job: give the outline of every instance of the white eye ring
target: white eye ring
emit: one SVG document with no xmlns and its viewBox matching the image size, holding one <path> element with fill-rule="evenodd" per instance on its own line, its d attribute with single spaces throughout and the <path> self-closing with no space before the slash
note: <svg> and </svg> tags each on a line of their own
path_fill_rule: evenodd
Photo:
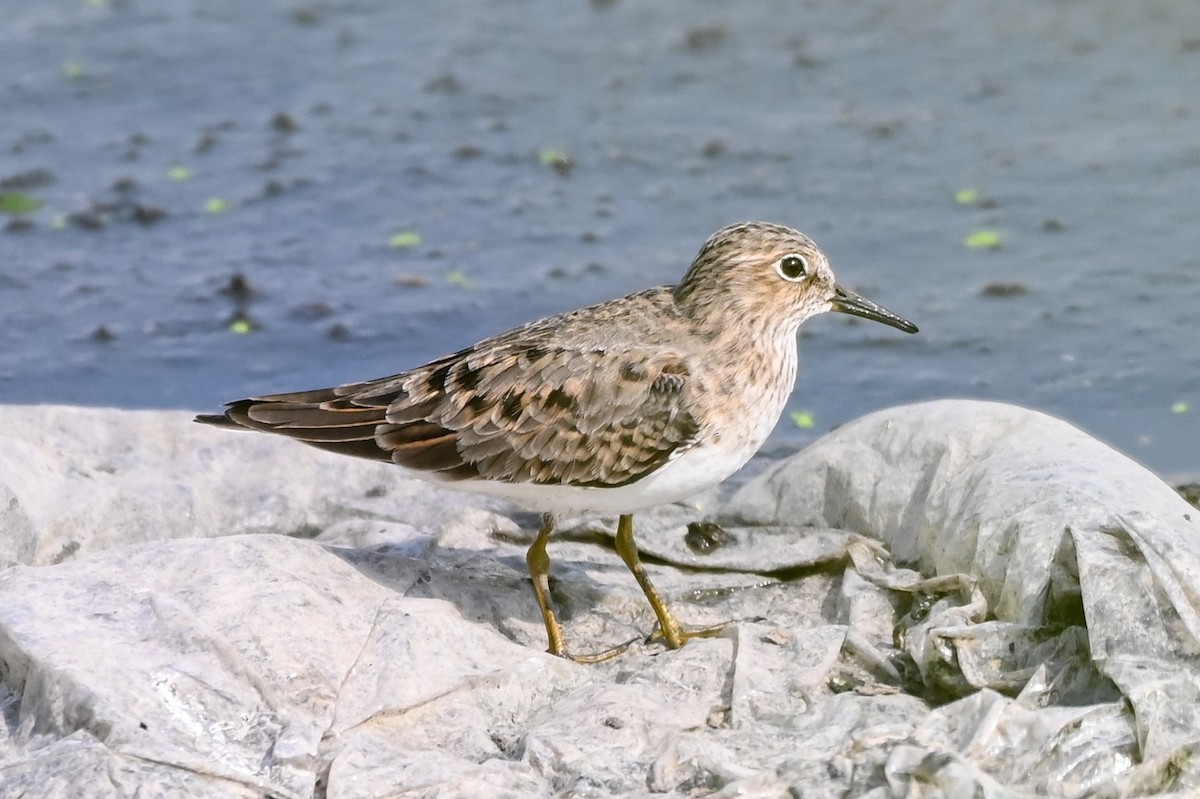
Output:
<svg viewBox="0 0 1200 799">
<path fill-rule="evenodd" d="M 778 274 L 786 280 L 796 282 L 805 279 L 809 273 L 809 264 L 805 257 L 795 252 L 784 256 L 775 263 L 775 268 Z"/>
</svg>

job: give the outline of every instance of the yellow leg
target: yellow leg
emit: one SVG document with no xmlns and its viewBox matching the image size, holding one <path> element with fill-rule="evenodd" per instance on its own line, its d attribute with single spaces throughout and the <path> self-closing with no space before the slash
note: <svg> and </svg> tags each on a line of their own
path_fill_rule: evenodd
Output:
<svg viewBox="0 0 1200 799">
<path fill-rule="evenodd" d="M 546 629 L 548 640 L 548 652 L 554 655 L 582 663 L 595 663 L 607 660 L 625 651 L 633 640 L 599 653 L 588 655 L 572 655 L 567 651 L 561 627 L 550 604 L 549 589 L 549 577 L 550 561 L 546 549 L 548 541 L 555 528 L 555 520 L 551 514 L 544 514 L 543 524 L 537 536 L 527 552 L 526 558 L 536 597 Z"/>
<path fill-rule="evenodd" d="M 683 630 L 652 583 L 640 561 L 636 544 L 633 538 L 632 515 L 621 515 L 619 519 L 616 540 L 616 550 L 639 584 L 657 617 L 661 634 L 670 648 L 676 649 L 682 646 L 685 640 Z"/>
<path fill-rule="evenodd" d="M 536 597 L 542 615 L 548 638 L 548 652 L 557 656 L 566 657 L 566 651 L 561 627 L 554 614 L 549 602 L 549 576 L 550 562 L 546 549 L 548 540 L 555 528 L 555 520 L 551 514 L 544 514 L 543 523 L 538 535 L 528 550 L 526 556 L 527 563 Z"/>
<path fill-rule="evenodd" d="M 720 633 L 725 625 L 696 629 L 686 629 L 679 624 L 654 586 L 641 563 L 633 536 L 632 515 L 620 515 L 616 539 L 616 550 L 637 581 L 658 619 L 659 633 L 670 649 L 678 649 L 689 639 L 697 637 L 711 637 Z"/>
</svg>

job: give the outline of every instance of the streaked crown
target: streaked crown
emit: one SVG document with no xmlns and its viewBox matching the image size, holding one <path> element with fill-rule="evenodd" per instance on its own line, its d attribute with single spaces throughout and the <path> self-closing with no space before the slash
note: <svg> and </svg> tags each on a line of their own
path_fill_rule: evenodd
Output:
<svg viewBox="0 0 1200 799">
<path fill-rule="evenodd" d="M 772 319 L 773 323 L 793 331 L 810 316 L 831 310 L 836 283 L 827 258 L 808 236 L 787 226 L 762 222 L 745 222 L 726 227 L 713 234 L 702 247 L 685 276 L 674 290 L 676 302 L 694 317 L 730 314 Z"/>
</svg>

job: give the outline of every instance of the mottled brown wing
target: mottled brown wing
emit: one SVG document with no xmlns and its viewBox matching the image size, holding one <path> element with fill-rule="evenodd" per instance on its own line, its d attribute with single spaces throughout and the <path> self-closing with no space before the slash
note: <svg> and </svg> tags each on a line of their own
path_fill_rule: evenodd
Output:
<svg viewBox="0 0 1200 799">
<path fill-rule="evenodd" d="M 412 469 L 434 472 L 449 480 L 476 478 L 500 481 L 603 487 L 621 486 L 649 474 L 695 443 L 699 425 L 689 405 L 689 370 L 684 358 L 673 354 L 634 352 L 615 357 L 610 351 L 515 345 L 464 351 L 400 375 L 330 389 L 260 397 L 231 403 L 224 417 L 201 417 L 201 421 L 225 423 L 282 434 L 334 452 L 394 462 Z"/>
</svg>

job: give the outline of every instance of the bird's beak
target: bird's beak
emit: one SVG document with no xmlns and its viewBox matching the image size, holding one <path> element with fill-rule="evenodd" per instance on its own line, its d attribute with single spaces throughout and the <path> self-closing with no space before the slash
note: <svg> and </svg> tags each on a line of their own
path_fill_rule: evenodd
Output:
<svg viewBox="0 0 1200 799">
<path fill-rule="evenodd" d="M 896 314 L 861 296 L 835 283 L 834 290 L 834 296 L 831 301 L 833 310 L 839 312 L 861 317 L 885 324 L 911 334 L 919 332 L 917 326 Z"/>
</svg>

